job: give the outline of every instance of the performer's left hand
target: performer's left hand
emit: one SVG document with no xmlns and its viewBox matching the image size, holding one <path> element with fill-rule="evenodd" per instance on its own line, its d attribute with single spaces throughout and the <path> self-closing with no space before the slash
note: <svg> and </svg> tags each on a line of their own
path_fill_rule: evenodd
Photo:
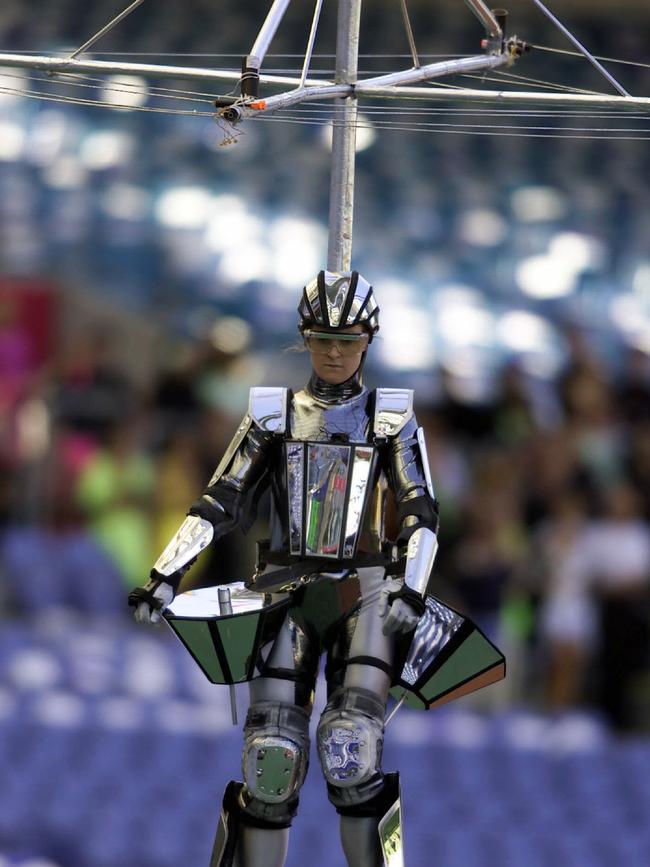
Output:
<svg viewBox="0 0 650 867">
<path fill-rule="evenodd" d="M 407 633 L 416 628 L 420 615 L 405 598 L 400 598 L 397 594 L 403 591 L 403 582 L 396 580 L 389 580 L 382 589 L 382 596 L 380 614 L 384 619 L 383 632 L 386 636 L 391 633 Z"/>
</svg>

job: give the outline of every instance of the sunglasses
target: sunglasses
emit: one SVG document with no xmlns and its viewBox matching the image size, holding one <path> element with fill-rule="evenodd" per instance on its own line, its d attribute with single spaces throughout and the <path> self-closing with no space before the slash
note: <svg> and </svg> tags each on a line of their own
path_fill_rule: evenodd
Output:
<svg viewBox="0 0 650 867">
<path fill-rule="evenodd" d="M 352 356 L 357 354 L 365 349 L 368 343 L 368 335 L 364 333 L 357 334 L 353 334 L 322 332 L 317 332 L 310 330 L 304 330 L 303 335 L 307 347 L 313 354 L 328 354 L 334 345 L 342 356 Z"/>
</svg>

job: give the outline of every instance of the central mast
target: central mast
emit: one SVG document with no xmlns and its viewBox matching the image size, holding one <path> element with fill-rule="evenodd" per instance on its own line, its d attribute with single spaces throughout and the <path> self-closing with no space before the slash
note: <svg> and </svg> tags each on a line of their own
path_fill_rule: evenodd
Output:
<svg viewBox="0 0 650 867">
<path fill-rule="evenodd" d="M 329 218 L 329 235 L 327 265 L 329 271 L 351 271 L 356 131 L 357 121 L 357 100 L 354 94 L 337 101 L 333 121 Z M 335 80 L 337 84 L 355 85 L 357 79 L 361 0 L 339 0 L 337 28 L 336 63 Z"/>
</svg>

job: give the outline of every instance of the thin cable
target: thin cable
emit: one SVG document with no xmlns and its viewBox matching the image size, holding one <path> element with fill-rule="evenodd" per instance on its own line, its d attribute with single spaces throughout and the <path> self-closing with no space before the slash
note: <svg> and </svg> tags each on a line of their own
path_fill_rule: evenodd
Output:
<svg viewBox="0 0 650 867">
<path fill-rule="evenodd" d="M 62 74 L 62 80 L 45 77 L 13 75 L 6 73 L 1 77 L 18 79 L 22 81 L 30 81 L 51 86 L 60 86 L 86 88 L 108 92 L 127 93 L 132 94 L 140 91 L 137 85 L 130 86 L 127 82 L 120 85 L 110 84 L 103 79 L 84 75 L 80 73 L 68 73 Z M 194 92 L 188 91 L 186 95 L 177 95 L 185 92 L 172 89 L 149 87 L 147 91 L 147 96 L 159 99 L 199 102 L 203 104 L 213 104 L 214 94 L 198 94 L 190 95 Z M 85 80 L 83 81 L 74 80 L 78 78 Z M 92 84 L 84 82 L 99 82 Z M 196 98 L 200 95 L 205 98 Z M 158 90 L 162 91 L 160 93 L 154 92 Z M 15 92 L 21 92 L 19 88 Z"/>
<path fill-rule="evenodd" d="M 547 82 L 542 82 L 536 79 L 528 79 L 528 83 L 525 77 L 520 77 L 520 80 L 512 80 L 512 84 L 523 84 L 527 83 L 542 84 L 549 90 L 553 90 L 563 93 L 579 93 L 597 96 L 604 96 L 600 92 Z M 488 75 L 487 74 L 481 75 L 466 73 L 461 77 L 482 81 L 491 81 L 499 83 L 510 82 L 508 78 L 500 77 L 496 74 Z M 506 72 L 501 75 L 508 75 Z"/>
<path fill-rule="evenodd" d="M 650 63 L 645 63 L 614 58 L 604 56 L 594 55 L 597 60 L 642 68 L 650 69 Z M 552 53 L 561 54 L 577 57 L 583 57 L 584 55 L 580 52 L 576 52 L 564 49 L 560 49 L 546 46 L 535 45 L 531 44 L 532 49 L 544 51 Z"/>
<path fill-rule="evenodd" d="M 214 117 L 214 111 L 204 112 L 193 110 L 172 109 L 147 106 L 133 106 L 125 104 L 116 104 L 108 103 L 97 100 L 69 97 L 58 95 L 45 94 L 39 91 L 20 90 L 12 88 L 0 86 L 0 92 L 21 97 L 46 101 L 104 108 L 113 110 L 145 112 L 200 117 Z"/>
<path fill-rule="evenodd" d="M 547 88 L 565 92 L 576 93 L 582 93 L 594 95 L 605 95 L 598 91 L 566 85 L 556 82 L 552 82 L 518 74 L 500 70 L 494 70 L 493 75 L 495 81 L 500 79 L 517 83 L 534 84 Z"/>
<path fill-rule="evenodd" d="M 455 126 L 482 129 L 488 128 L 503 129 L 563 130 L 573 132 L 621 132 L 625 133 L 646 132 L 650 133 L 650 128 L 644 127 L 604 127 L 566 126 L 562 127 L 516 124 L 505 124 L 475 123 L 457 120 L 451 121 L 427 121 L 418 119 L 409 125 L 414 128 L 433 128 Z M 403 121 L 379 120 L 364 124 L 362 120 L 359 125 L 368 127 L 403 123 Z M 288 119 L 293 117 L 293 112 L 279 112 L 274 116 L 280 116 Z M 316 111 L 312 116 L 312 119 L 323 120 L 328 120 Z M 610 121 L 616 118 L 605 118 Z M 546 121 L 551 119 L 545 116 Z"/>
<path fill-rule="evenodd" d="M 533 138 L 570 138 L 586 140 L 602 140 L 617 141 L 624 140 L 645 141 L 650 140 L 650 136 L 614 135 L 573 135 L 573 129 L 569 129 L 570 134 L 558 130 L 554 132 L 531 132 L 527 130 L 537 130 L 554 129 L 543 127 L 505 127 L 481 125 L 474 126 L 468 125 L 450 127 L 436 126 L 432 124 L 409 125 L 380 121 L 374 124 L 355 124 L 359 128 L 374 128 L 400 131 L 423 132 L 442 132 L 456 134 L 524 137 Z M 0 86 L 0 93 L 9 93 L 29 98 L 52 102 L 99 107 L 117 110 L 127 110 L 174 115 L 201 117 L 214 117 L 214 113 L 140 106 L 118 105 L 95 100 L 49 95 L 36 91 L 26 91 Z M 324 126 L 328 121 L 322 120 L 298 119 L 273 116 L 256 116 L 255 119 L 271 122 Z M 636 130 L 623 130 L 623 132 L 636 132 Z"/>
<path fill-rule="evenodd" d="M 564 34 L 582 53 L 592 64 L 621 95 L 626 96 L 630 95 L 606 69 L 602 65 L 557 18 L 540 0 L 533 0 L 533 2 Z"/>
<path fill-rule="evenodd" d="M 113 19 L 110 21 L 94 35 L 72 53 L 69 57 L 72 61 L 80 54 L 88 50 L 93 45 L 103 36 L 109 32 L 144 2 L 144 0 L 134 0 L 131 4 Z"/>
<path fill-rule="evenodd" d="M 491 130 L 482 131 L 467 129 L 443 129 L 435 130 L 441 133 L 498 136 L 502 137 L 507 136 L 521 138 L 558 138 L 582 140 L 619 141 L 650 141 L 650 136 L 626 136 L 618 135 L 614 136 L 594 135 L 568 135 L 560 132 L 556 133 L 520 133 L 509 131 L 504 132 Z M 255 118 L 262 122 L 294 123 L 300 125 L 325 126 L 324 121 L 295 120 L 278 117 L 268 116 Z M 378 124 L 372 126 L 376 128 L 399 131 L 416 132 L 432 132 L 430 130 L 395 124 Z M 358 128 L 367 128 L 368 125 L 357 125 Z"/>
<path fill-rule="evenodd" d="M 445 107 L 426 108 L 396 107 L 388 108 L 364 106 L 362 112 L 364 116 L 398 115 L 431 116 L 473 116 L 477 115 L 503 117 L 518 117 L 525 118 L 530 117 L 600 119 L 618 119 L 622 116 L 629 120 L 650 121 L 650 116 L 646 114 L 630 114 L 613 111 L 609 112 L 605 111 L 596 112 L 586 111 L 570 111 L 550 109 L 533 110 L 527 109 L 483 109 L 479 108 L 469 109 L 456 109 Z M 331 107 L 316 107 L 310 108 L 310 103 L 304 103 L 304 107 L 292 107 L 291 111 L 296 114 L 309 113 L 326 115 L 330 116 L 333 112 Z"/>
<path fill-rule="evenodd" d="M 413 32 L 407 7 L 406 0 L 400 0 L 402 15 L 411 54 L 413 61 L 414 68 L 420 68 L 420 63 L 415 43 Z"/>
<path fill-rule="evenodd" d="M 302 70 L 299 87 L 304 87 L 305 82 L 311 61 L 313 50 L 319 22 L 322 6 L 322 0 L 316 0 L 314 14 L 312 20 L 309 37 Z"/>
<path fill-rule="evenodd" d="M 562 127 L 538 125 L 474 123 L 466 122 L 426 121 L 416 121 L 409 125 L 414 129 L 434 129 L 455 127 L 480 130 L 488 129 L 511 130 L 509 129 L 542 131 L 549 130 L 555 131 L 576 132 L 634 133 L 641 132 L 650 134 L 650 128 L 633 128 L 566 126 Z M 370 124 L 364 124 L 369 128 L 395 125 L 395 122 L 380 120 Z"/>
</svg>

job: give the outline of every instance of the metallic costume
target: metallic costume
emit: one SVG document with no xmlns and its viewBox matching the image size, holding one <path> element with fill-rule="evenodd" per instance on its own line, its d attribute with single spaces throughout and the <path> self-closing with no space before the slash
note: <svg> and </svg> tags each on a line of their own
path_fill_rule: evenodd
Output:
<svg viewBox="0 0 650 867">
<path fill-rule="evenodd" d="M 317 750 L 330 801 L 340 815 L 342 844 L 349 866 L 376 867 L 385 863 L 378 832 L 380 821 L 399 806 L 399 775 L 382 772 L 385 705 L 395 672 L 396 643 L 399 633 L 412 632 L 425 609 L 424 597 L 436 550 L 437 514 L 422 433 L 413 414 L 413 393 L 405 389 L 366 389 L 361 380 L 362 361 L 354 376 L 337 386 L 313 376 L 305 389 L 294 394 L 286 388 L 251 388 L 249 409 L 210 482 L 154 568 L 149 584 L 130 595 L 139 621 L 155 621 L 174 595 L 183 573 L 209 543 L 237 526 L 250 528 L 261 491 L 270 485 L 272 505 L 270 538 L 258 544 L 258 566 L 248 587 L 266 594 L 269 604 L 289 593 L 291 601 L 275 637 L 262 649 L 250 687 L 250 705 L 244 729 L 243 782 L 228 785 L 210 866 L 281 867 L 286 857 L 289 829 L 309 762 L 309 721 L 321 653 L 326 652 L 327 703 L 317 727 Z M 378 327 L 378 309 L 370 285 L 355 272 L 342 274 L 323 272 L 305 288 L 299 309 L 302 331 L 317 327 L 316 338 L 362 323 L 370 342 Z M 399 537 L 388 544 L 383 524 L 387 494 L 396 502 Z"/>
</svg>

